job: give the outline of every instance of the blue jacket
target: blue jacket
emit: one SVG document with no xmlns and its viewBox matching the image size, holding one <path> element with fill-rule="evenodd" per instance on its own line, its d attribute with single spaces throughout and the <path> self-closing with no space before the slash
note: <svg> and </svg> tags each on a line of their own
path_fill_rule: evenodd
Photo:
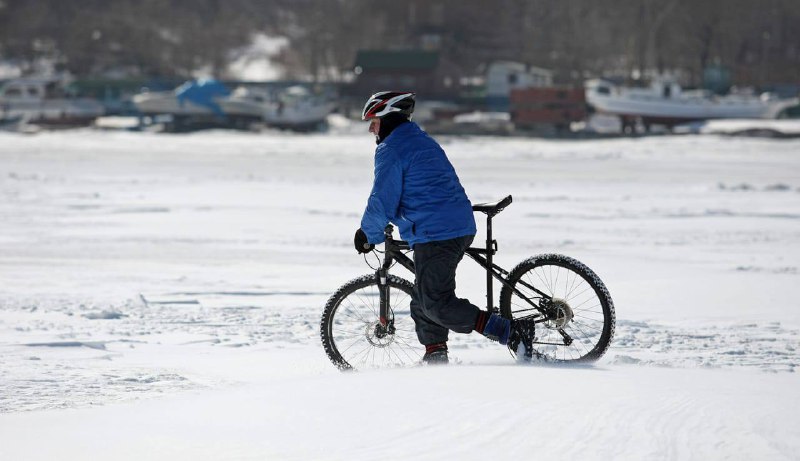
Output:
<svg viewBox="0 0 800 461">
<path fill-rule="evenodd" d="M 476 227 L 471 204 L 452 166 L 441 147 L 412 121 L 400 125 L 376 147 L 374 183 L 361 223 L 361 228 L 367 236 L 369 243 L 376 244 L 384 242 L 384 228 L 390 222 L 398 226 L 401 238 L 412 246 L 418 243 L 444 240 L 476 234 Z"/>
</svg>

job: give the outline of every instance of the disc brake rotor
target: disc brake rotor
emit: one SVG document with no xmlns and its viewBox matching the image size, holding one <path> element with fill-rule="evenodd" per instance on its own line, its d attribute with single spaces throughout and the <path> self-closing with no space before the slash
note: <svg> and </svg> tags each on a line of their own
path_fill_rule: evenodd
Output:
<svg viewBox="0 0 800 461">
<path fill-rule="evenodd" d="M 388 347 L 390 345 L 394 342 L 394 335 L 386 331 L 386 327 L 382 326 L 379 322 L 365 324 L 365 335 L 368 341 L 372 346 L 382 348 Z"/>
</svg>

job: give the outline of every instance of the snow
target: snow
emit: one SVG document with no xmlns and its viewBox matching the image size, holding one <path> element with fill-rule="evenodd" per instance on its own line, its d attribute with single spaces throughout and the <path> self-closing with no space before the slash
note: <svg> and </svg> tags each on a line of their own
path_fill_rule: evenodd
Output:
<svg viewBox="0 0 800 461">
<path fill-rule="evenodd" d="M 796 119 L 714 119 L 684 125 L 677 127 L 675 132 L 683 132 L 707 134 L 726 134 L 730 135 L 751 134 L 758 134 L 762 136 L 770 134 L 773 136 L 800 136 L 800 120 Z"/>
<path fill-rule="evenodd" d="M 0 60 L 0 80 L 5 80 L 22 77 L 22 73 L 21 68 L 12 61 L 4 60 Z"/>
<path fill-rule="evenodd" d="M 568 459 L 795 459 L 800 443 L 798 376 L 800 337 L 800 226 L 800 141 L 696 136 L 570 141 L 477 137 L 440 137 L 473 203 L 514 195 L 514 203 L 494 219 L 494 233 L 499 242 L 498 264 L 508 268 L 532 254 L 559 252 L 583 261 L 603 279 L 616 303 L 618 322 L 615 339 L 604 359 L 589 367 L 520 365 L 502 348 L 476 335 L 451 335 L 452 366 L 341 373 L 328 362 L 318 338 L 319 320 L 325 300 L 342 282 L 371 271 L 350 246 L 372 179 L 373 137 L 345 126 L 329 134 L 300 135 L 215 132 L 175 135 L 80 130 L 23 135 L 0 132 L 0 459 L 235 459 L 484 459 L 498 455 Z M 481 304 L 485 274 L 467 260 L 459 267 L 459 294 Z M 399 267 L 393 273 L 411 278 Z"/>
<path fill-rule="evenodd" d="M 760 131 L 770 131 L 779 134 L 796 136 L 800 135 L 800 120 L 796 119 L 782 119 L 780 120 L 711 120 L 704 124 L 701 130 L 702 133 L 715 134 L 733 134 L 745 132 Z"/>
<path fill-rule="evenodd" d="M 283 74 L 282 66 L 272 61 L 289 45 L 289 40 L 285 37 L 276 37 L 258 33 L 253 35 L 250 44 L 231 53 L 232 62 L 228 66 L 227 70 L 231 77 L 241 80 L 250 81 L 267 81 L 279 79 Z"/>
<path fill-rule="evenodd" d="M 461 114 L 454 117 L 453 120 L 456 123 L 476 123 L 509 122 L 510 120 L 510 114 L 506 112 L 483 112 L 475 111 L 469 113 Z"/>
</svg>

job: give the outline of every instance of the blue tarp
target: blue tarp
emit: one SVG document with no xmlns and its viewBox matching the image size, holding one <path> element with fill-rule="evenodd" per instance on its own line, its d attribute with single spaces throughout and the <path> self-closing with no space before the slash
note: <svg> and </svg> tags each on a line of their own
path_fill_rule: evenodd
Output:
<svg viewBox="0 0 800 461">
<path fill-rule="evenodd" d="M 200 79 L 186 82 L 176 89 L 176 94 L 181 107 L 187 101 L 211 109 L 217 115 L 221 117 L 226 117 L 220 106 L 214 101 L 214 97 L 227 96 L 231 93 L 221 82 L 213 79 Z"/>
</svg>

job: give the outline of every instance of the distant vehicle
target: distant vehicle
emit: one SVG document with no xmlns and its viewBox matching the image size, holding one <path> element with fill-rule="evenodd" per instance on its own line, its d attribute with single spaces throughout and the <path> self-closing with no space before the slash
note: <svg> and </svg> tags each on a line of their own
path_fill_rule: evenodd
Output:
<svg viewBox="0 0 800 461">
<path fill-rule="evenodd" d="M 40 77 L 38 78 L 21 78 L 8 81 L 0 89 L 0 121 L 19 121 L 41 125 L 79 126 L 89 124 L 95 119 L 104 114 L 104 106 L 94 99 L 72 97 L 67 90 L 63 80 L 57 77 Z"/>
<path fill-rule="evenodd" d="M 242 128 L 247 128 L 256 123 L 261 123 L 268 126 L 301 131 L 314 130 L 324 123 L 327 116 L 333 109 L 333 104 L 316 97 L 307 89 L 301 86 L 293 86 L 276 93 L 253 87 L 239 86 L 232 93 L 220 83 L 215 81 L 196 81 L 186 83 L 172 91 L 162 92 L 145 92 L 133 97 L 133 102 L 140 113 L 146 116 L 157 116 L 168 115 L 172 117 L 173 128 L 177 130 L 208 126 Z"/>
<path fill-rule="evenodd" d="M 640 121 L 648 132 L 651 125 L 664 125 L 670 128 L 683 123 L 710 119 L 731 118 L 771 119 L 778 118 L 782 111 L 799 103 L 797 99 L 780 99 L 767 94 L 759 96 L 740 94 L 717 96 L 706 90 L 698 90 L 684 91 L 677 83 L 656 82 L 647 88 L 633 88 L 618 86 L 608 81 L 595 79 L 587 81 L 585 87 L 587 103 L 598 112 L 618 116 L 622 123 L 623 131 L 632 131 Z"/>
</svg>

